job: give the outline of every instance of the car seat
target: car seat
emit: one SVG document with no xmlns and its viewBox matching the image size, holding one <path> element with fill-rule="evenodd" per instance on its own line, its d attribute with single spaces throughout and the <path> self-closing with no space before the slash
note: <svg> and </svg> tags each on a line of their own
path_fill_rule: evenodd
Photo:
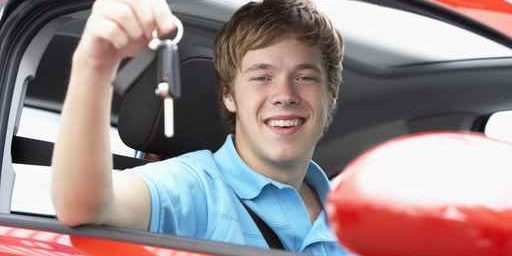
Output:
<svg viewBox="0 0 512 256">
<path fill-rule="evenodd" d="M 146 70 L 135 82 L 131 89 L 123 96 L 118 115 L 118 130 L 121 138 L 127 145 L 137 150 L 147 153 L 156 154 L 164 158 L 171 157 L 188 152 L 203 149 L 208 149 L 214 151 L 219 148 L 225 139 L 228 129 L 220 114 L 216 86 L 216 74 L 213 64 L 212 57 L 202 55 L 181 58 L 181 97 L 174 101 L 174 119 L 175 133 L 173 138 L 165 138 L 163 130 L 164 124 L 162 100 L 155 94 L 156 82 L 156 65 L 152 64 Z"/>
</svg>

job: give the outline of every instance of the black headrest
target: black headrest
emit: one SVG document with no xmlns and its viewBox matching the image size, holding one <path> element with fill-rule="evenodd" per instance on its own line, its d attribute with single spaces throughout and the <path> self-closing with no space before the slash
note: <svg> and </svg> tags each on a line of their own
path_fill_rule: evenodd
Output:
<svg viewBox="0 0 512 256">
<path fill-rule="evenodd" d="M 181 97 L 174 101 L 174 118 L 175 134 L 173 138 L 165 138 L 163 131 L 163 105 L 161 99 L 155 95 L 156 81 L 155 83 L 156 71 L 155 65 L 151 65 L 124 97 L 119 111 L 118 128 L 121 138 L 128 146 L 144 152 L 157 154 L 168 157 L 200 149 L 209 149 L 214 151 L 220 147 L 224 140 L 228 130 L 227 126 L 220 116 L 216 90 L 216 75 L 212 59 L 208 57 L 189 57 L 181 62 Z"/>
</svg>

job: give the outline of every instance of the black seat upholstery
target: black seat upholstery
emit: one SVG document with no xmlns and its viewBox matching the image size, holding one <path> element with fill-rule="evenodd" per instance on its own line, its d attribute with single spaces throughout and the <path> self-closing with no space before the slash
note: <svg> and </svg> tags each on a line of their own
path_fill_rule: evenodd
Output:
<svg viewBox="0 0 512 256">
<path fill-rule="evenodd" d="M 156 73 L 155 65 L 151 65 L 136 82 L 134 86 L 123 96 L 115 95 L 112 106 L 113 117 L 117 116 L 118 130 L 123 141 L 129 146 L 140 151 L 157 154 L 163 157 L 168 157 L 195 150 L 204 149 L 216 150 L 223 142 L 228 130 L 218 111 L 216 88 L 216 76 L 211 55 L 211 50 L 204 50 L 202 45 L 189 36 L 184 38 L 184 43 L 180 46 L 181 62 L 182 97 L 175 101 L 175 137 L 168 139 L 163 135 L 163 111 L 160 98 L 154 94 Z M 52 41 L 44 55 L 40 64 L 34 80 L 27 89 L 25 105 L 58 112 L 64 99 L 71 64 L 70 60 L 79 38 L 66 35 L 57 35 Z M 56 64 L 63 70 L 60 74 L 52 71 Z"/>
<path fill-rule="evenodd" d="M 161 99 L 155 95 L 156 80 L 155 82 L 156 72 L 155 65 L 151 65 L 131 89 L 123 98 L 119 112 L 118 129 L 122 139 L 129 147 L 148 153 L 157 154 L 165 158 L 200 149 L 209 149 L 214 151 L 220 147 L 224 140 L 228 130 L 220 115 L 218 106 L 216 88 L 216 75 L 212 59 L 208 57 L 190 57 L 181 61 L 182 96 L 174 102 L 174 116 L 175 134 L 173 138 L 165 138 L 163 131 L 163 105 Z"/>
</svg>

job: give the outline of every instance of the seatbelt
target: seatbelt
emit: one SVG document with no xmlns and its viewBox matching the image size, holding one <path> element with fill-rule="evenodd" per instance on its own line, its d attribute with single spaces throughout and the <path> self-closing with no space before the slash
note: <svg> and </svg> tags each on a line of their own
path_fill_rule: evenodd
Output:
<svg viewBox="0 0 512 256">
<path fill-rule="evenodd" d="M 12 162 L 22 164 L 37 165 L 50 166 L 52 157 L 53 147 L 53 143 L 36 139 L 14 136 L 13 138 L 11 151 L 12 157 Z M 113 165 L 114 169 L 125 169 L 145 164 L 146 160 L 113 154 Z M 80 151 L 75 153 L 80 154 Z"/>
<path fill-rule="evenodd" d="M 285 249 L 281 241 L 274 231 L 253 211 L 244 203 L 240 200 L 242 204 L 249 214 L 257 226 L 264 238 L 268 246 L 272 249 L 274 249 L 285 250 Z"/>
</svg>

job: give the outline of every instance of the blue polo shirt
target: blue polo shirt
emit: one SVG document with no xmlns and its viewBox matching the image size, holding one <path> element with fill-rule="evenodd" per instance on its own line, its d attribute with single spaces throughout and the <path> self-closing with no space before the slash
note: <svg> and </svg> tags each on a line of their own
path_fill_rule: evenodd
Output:
<svg viewBox="0 0 512 256">
<path fill-rule="evenodd" d="M 141 174 L 150 192 L 151 202 L 150 231 L 224 242 L 268 248 L 265 240 L 254 222 L 241 203 L 241 200 L 271 227 L 278 236 L 287 250 L 318 255 L 345 255 L 345 251 L 341 248 L 327 223 L 325 211 L 321 212 L 314 222 L 310 221 L 307 209 L 300 195 L 294 187 L 275 181 L 260 174 L 250 168 L 238 155 L 230 134 L 222 147 L 216 153 L 206 150 L 193 152 L 160 162 L 152 163 L 136 168 L 137 173 Z M 314 188 L 324 204 L 329 189 L 329 181 L 319 166 L 311 161 L 306 174 L 305 181 Z"/>
</svg>

